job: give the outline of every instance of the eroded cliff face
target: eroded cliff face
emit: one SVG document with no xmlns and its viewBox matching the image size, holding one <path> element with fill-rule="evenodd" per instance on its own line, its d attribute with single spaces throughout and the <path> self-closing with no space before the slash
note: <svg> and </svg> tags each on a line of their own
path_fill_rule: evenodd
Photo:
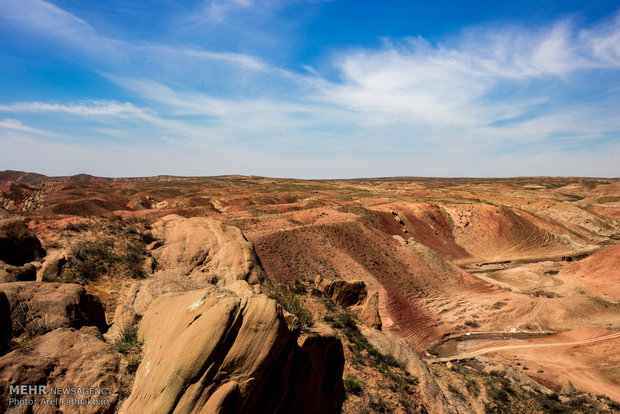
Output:
<svg viewBox="0 0 620 414">
<path fill-rule="evenodd" d="M 290 413 L 340 413 L 345 394 L 342 377 L 344 358 L 342 343 L 333 330 L 325 325 L 316 324 L 300 333 L 296 327 L 289 328 L 280 305 L 260 291 L 264 273 L 251 245 L 238 229 L 207 218 L 188 219 L 172 214 L 153 224 L 154 243 L 150 246 L 155 270 L 145 279 L 135 280 L 119 299 L 114 319 L 108 324 L 101 300 L 79 284 L 29 281 L 0 284 L 0 393 L 6 395 L 11 384 L 36 384 L 51 387 L 104 387 L 113 390 L 106 405 L 77 407 L 80 413 L 142 412 L 161 413 Z M 74 412 L 75 406 L 50 407 L 41 405 L 26 409 L 35 412 Z M 0 405 L 2 411 L 16 408 L 3 399 Z M 137 366 L 133 388 L 131 365 Z"/>
<path fill-rule="evenodd" d="M 329 328 L 323 326 L 305 333 L 297 340 L 289 331 L 279 305 L 264 295 L 255 295 L 244 282 L 238 282 L 235 291 L 213 287 L 192 292 L 171 294 L 157 298 L 145 313 L 140 325 L 139 335 L 144 338 L 144 357 L 137 372 L 133 390 L 119 412 L 130 413 L 139 411 L 157 413 L 241 412 L 246 413 L 292 413 L 339 413 L 344 397 L 344 388 L 342 382 L 343 353 L 340 341 Z"/>
</svg>

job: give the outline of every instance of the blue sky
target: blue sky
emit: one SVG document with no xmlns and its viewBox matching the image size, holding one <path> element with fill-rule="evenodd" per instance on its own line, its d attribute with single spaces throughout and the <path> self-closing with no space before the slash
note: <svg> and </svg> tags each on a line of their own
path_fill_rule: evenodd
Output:
<svg viewBox="0 0 620 414">
<path fill-rule="evenodd" d="M 0 0 L 0 168 L 34 171 L 51 175 L 86 173 L 109 176 L 252 174 L 279 177 L 322 178 L 389 176 L 520 176 L 529 175 L 620 176 L 620 7 L 617 1 L 498 1 L 390 2 L 295 0 L 134 1 Z"/>
</svg>

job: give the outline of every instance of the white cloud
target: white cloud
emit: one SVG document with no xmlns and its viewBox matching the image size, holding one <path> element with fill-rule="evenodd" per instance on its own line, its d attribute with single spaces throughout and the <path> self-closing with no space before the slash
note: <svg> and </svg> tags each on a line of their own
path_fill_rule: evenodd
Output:
<svg viewBox="0 0 620 414">
<path fill-rule="evenodd" d="M 130 117 L 143 118 L 149 116 L 150 111 L 136 106 L 130 103 L 121 103 L 113 101 L 89 101 L 79 103 L 65 104 L 38 102 L 24 102 L 8 104 L 0 104 L 0 111 L 13 112 L 62 112 L 70 114 L 83 116 L 124 117 Z"/>
<path fill-rule="evenodd" d="M 543 86 L 555 83 L 564 88 L 567 76 L 599 68 L 615 68 L 616 49 L 620 50 L 619 42 L 613 43 L 620 33 L 617 19 L 590 32 L 579 32 L 568 22 L 562 22 L 532 35 L 521 28 L 508 28 L 499 32 L 486 29 L 473 29 L 447 46 L 443 44 L 434 45 L 419 37 L 395 43 L 386 42 L 384 48 L 372 50 L 358 50 L 342 54 L 334 60 L 340 70 L 341 81 L 328 83 L 320 90 L 323 100 L 365 113 L 365 123 L 409 122 L 425 124 L 437 128 L 478 128 L 500 120 L 519 117 L 550 99 L 552 92 Z M 509 87 L 527 91 L 526 98 L 518 94 L 513 95 L 497 92 Z"/>
<path fill-rule="evenodd" d="M 24 124 L 20 120 L 9 118 L 0 121 L 0 129 L 1 129 L 23 133 L 35 134 L 40 136 L 44 136 L 50 138 L 68 138 L 67 135 L 60 134 L 54 131 L 45 130 L 34 128 Z"/>
<path fill-rule="evenodd" d="M 40 132 L 39 130 L 29 127 L 23 124 L 19 120 L 8 118 L 0 121 L 0 128 L 20 131 L 36 133 Z"/>
</svg>

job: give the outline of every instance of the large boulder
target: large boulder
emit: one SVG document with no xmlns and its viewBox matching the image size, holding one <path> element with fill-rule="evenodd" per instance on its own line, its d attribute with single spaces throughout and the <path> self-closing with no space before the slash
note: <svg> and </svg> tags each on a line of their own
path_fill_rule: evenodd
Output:
<svg viewBox="0 0 620 414">
<path fill-rule="evenodd" d="M 359 314 L 359 319 L 366 325 L 376 329 L 381 330 L 382 326 L 382 322 L 379 311 L 379 292 L 375 292 L 374 294 L 369 297 L 363 306 Z"/>
<path fill-rule="evenodd" d="M 339 413 L 344 397 L 342 378 L 344 358 L 341 342 L 326 326 L 319 332 L 309 333 L 297 341 L 288 329 L 280 307 L 276 302 L 263 295 L 253 294 L 251 289 L 235 286 L 235 292 L 214 287 L 186 293 L 172 293 L 160 296 L 153 302 L 141 320 L 139 334 L 144 340 L 144 356 L 137 371 L 132 393 L 121 408 L 120 413 L 146 412 L 219 413 L 227 412 L 268 413 Z"/>
<path fill-rule="evenodd" d="M 336 279 L 324 279 L 319 276 L 315 279 L 315 283 L 320 290 L 338 304 L 344 307 L 347 307 L 357 305 L 361 305 L 367 297 L 367 287 L 363 281 L 354 281 L 348 282 L 344 280 Z"/>
<path fill-rule="evenodd" d="M 44 256 L 45 253 L 39 240 L 34 234 L 21 220 L 15 219 L 4 219 L 0 221 L 0 260 L 10 265 L 19 266 Z"/>
<path fill-rule="evenodd" d="M 113 346 L 103 341 L 101 334 L 95 327 L 84 327 L 79 330 L 68 328 L 61 328 L 32 340 L 25 345 L 5 355 L 0 358 L 0 393 L 3 397 L 0 401 L 0 412 L 69 413 L 93 414 L 98 413 L 113 413 L 119 400 L 118 392 L 120 387 L 118 376 L 120 355 L 115 350 Z M 57 406 L 39 405 L 32 407 L 9 407 L 9 386 L 17 384 L 36 385 L 46 386 L 48 395 L 32 395 L 39 403 L 41 399 L 52 400 L 58 397 L 68 400 L 94 398 L 100 405 L 81 405 L 61 403 Z M 51 387 L 97 388 L 106 390 L 99 395 L 88 395 L 78 394 L 56 395 L 51 394 Z M 27 395 L 11 395 L 16 398 L 25 399 Z"/>
<path fill-rule="evenodd" d="M 219 280 L 221 285 L 237 280 L 244 280 L 251 284 L 259 282 L 265 278 L 252 244 L 246 240 L 242 233 L 238 228 L 226 225 L 216 220 L 203 217 L 186 218 L 176 215 L 167 215 L 153 225 L 152 234 L 162 242 L 155 244 L 152 254 L 163 271 L 176 273 L 198 280 Z"/>
<path fill-rule="evenodd" d="M 97 327 L 103 333 L 107 328 L 104 309 L 99 299 L 95 296 L 86 292 L 83 286 L 75 284 L 28 282 L 0 283 L 0 290 L 6 294 L 11 305 L 10 313 L 12 322 L 14 337 L 25 333 L 31 336 L 62 327 L 79 328 L 83 326 L 90 325 Z"/>
<path fill-rule="evenodd" d="M 36 267 L 32 263 L 28 263 L 21 266 L 16 266 L 4 263 L 5 262 L 0 261 L 0 283 L 14 282 L 19 281 L 32 281 L 36 279 Z"/>
<path fill-rule="evenodd" d="M 333 331 L 324 325 L 316 324 L 309 332 L 298 339 L 299 350 L 295 355 L 294 371 L 291 380 L 291 386 L 285 405 L 288 409 L 282 412 L 325 413 L 335 412 L 339 401 L 341 405 L 345 395 L 342 379 L 344 360 L 344 356 L 340 341 L 335 340 Z"/>
</svg>

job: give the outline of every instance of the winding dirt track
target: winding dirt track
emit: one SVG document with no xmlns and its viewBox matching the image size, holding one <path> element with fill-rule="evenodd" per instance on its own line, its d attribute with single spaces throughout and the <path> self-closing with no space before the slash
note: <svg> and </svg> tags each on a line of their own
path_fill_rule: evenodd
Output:
<svg viewBox="0 0 620 414">
<path fill-rule="evenodd" d="M 503 346 L 499 346 L 484 348 L 474 351 L 448 357 L 438 358 L 430 358 L 424 359 L 428 362 L 433 363 L 446 362 L 450 361 L 468 359 L 485 354 L 495 352 L 515 349 L 548 347 L 565 346 L 580 345 L 612 339 L 616 338 L 620 338 L 620 332 L 615 332 L 615 333 L 603 336 L 578 341 L 568 342 L 549 343 L 537 344 L 511 345 Z"/>
</svg>

